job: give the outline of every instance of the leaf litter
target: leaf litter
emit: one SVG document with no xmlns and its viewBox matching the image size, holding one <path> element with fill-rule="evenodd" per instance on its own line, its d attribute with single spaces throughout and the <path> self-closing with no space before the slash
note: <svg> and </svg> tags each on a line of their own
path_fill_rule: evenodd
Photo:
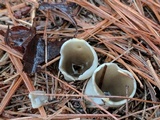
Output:
<svg viewBox="0 0 160 120">
<path fill-rule="evenodd" d="M 14 49 L 23 54 L 23 62 L 24 66 L 23 69 L 26 73 L 31 74 L 38 72 L 38 65 L 39 65 L 45 62 L 45 43 L 43 39 L 42 40 L 42 35 L 38 34 L 40 35 L 36 34 L 36 32 L 34 26 L 29 29 L 27 27 L 21 26 L 15 26 L 10 29 L 8 28 L 5 35 L 5 41 L 6 45 L 7 45 Z M 47 44 L 47 59 L 48 61 L 52 59 L 53 59 L 59 55 L 60 47 L 62 45 L 63 41 L 48 41 Z"/>
<path fill-rule="evenodd" d="M 102 0 L 98 1 L 92 0 L 66 0 L 66 2 L 62 2 L 59 0 L 56 2 L 50 2 L 43 1 L 41 4 L 33 0 L 24 2 L 12 0 L 11 2 L 1 0 L 1 5 L 3 5 L 0 9 L 0 27 L 2 31 L 0 31 L 0 87 L 1 85 L 0 100 L 1 104 L 0 111 L 2 118 L 14 118 L 31 119 L 35 118 L 50 119 L 71 119 L 75 118 L 80 119 L 84 118 L 107 119 L 159 119 L 159 101 L 160 96 L 159 91 L 160 67 L 159 34 L 160 30 L 159 21 L 160 3 L 158 0 L 154 1 L 136 0 L 137 1 L 123 0 L 119 1 L 115 0 Z M 134 76 L 137 81 L 138 88 L 135 96 L 124 105 L 118 108 L 109 108 L 104 105 L 100 106 L 96 104 L 94 107 L 86 106 L 84 99 L 89 100 L 91 96 L 84 96 L 83 92 L 87 81 L 68 82 L 70 83 L 65 82 L 63 76 L 59 72 L 58 68 L 59 52 L 60 47 L 64 40 L 68 40 L 76 34 L 79 39 L 80 38 L 87 40 L 87 42 L 93 46 L 98 55 L 100 65 L 104 62 L 115 62 L 121 67 L 130 71 Z M 48 91 L 49 101 L 45 106 L 38 109 L 32 109 L 28 96 L 28 91 L 32 91 L 34 90 L 41 90 Z M 28 4 L 32 8 L 23 15 L 21 13 L 18 19 L 15 15 L 17 11 L 21 12 Z M 36 26 L 31 26 L 34 17 L 38 18 Z M 45 51 L 45 41 L 47 41 L 47 48 Z M 45 55 L 47 55 L 47 62 L 45 62 Z M 32 75 L 28 75 L 24 71 L 28 73 L 32 73 Z M 58 25 L 54 24 L 59 22 L 62 23 Z M 7 8 L 9 5 L 12 9 Z M 115 96 L 106 96 L 109 97 L 117 97 Z M 34 49 L 30 49 L 32 45 Z M 5 37 L 3 34 L 7 33 Z M 46 80 L 48 81 L 46 86 Z"/>
</svg>

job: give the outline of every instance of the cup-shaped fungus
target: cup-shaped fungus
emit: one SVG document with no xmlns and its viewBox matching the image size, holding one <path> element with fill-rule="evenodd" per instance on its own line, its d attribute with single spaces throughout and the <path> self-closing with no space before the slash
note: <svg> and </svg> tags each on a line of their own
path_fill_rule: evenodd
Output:
<svg viewBox="0 0 160 120">
<path fill-rule="evenodd" d="M 32 107 L 34 108 L 38 108 L 42 106 L 47 102 L 48 102 L 48 96 L 44 95 L 47 94 L 43 91 L 31 91 L 29 94 L 29 98 L 31 102 Z"/>
<path fill-rule="evenodd" d="M 81 39 L 74 38 L 65 42 L 62 46 L 60 52 L 61 56 L 59 64 L 59 69 L 62 73 L 64 76 L 65 80 L 69 81 L 82 80 L 89 78 L 91 76 L 98 65 L 98 58 L 96 53 L 94 49 L 85 41 Z"/>
<path fill-rule="evenodd" d="M 136 82 L 133 76 L 129 71 L 125 70 L 124 70 L 119 67 L 114 63 L 105 63 L 101 65 L 94 71 L 94 72 L 92 76 L 88 82 L 85 90 L 85 94 L 88 95 L 99 95 L 118 96 L 125 96 L 130 97 L 130 98 L 134 96 L 137 87 Z M 126 99 L 118 98 L 92 98 L 93 101 L 98 104 L 104 104 L 110 107 L 117 107 L 123 105 L 127 101 Z"/>
</svg>

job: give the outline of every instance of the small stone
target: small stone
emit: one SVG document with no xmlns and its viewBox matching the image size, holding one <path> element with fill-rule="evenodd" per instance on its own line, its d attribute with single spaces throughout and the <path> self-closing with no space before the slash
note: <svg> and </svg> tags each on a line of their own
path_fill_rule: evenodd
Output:
<svg viewBox="0 0 160 120">
<path fill-rule="evenodd" d="M 48 102 L 48 96 L 44 95 L 47 94 L 43 91 L 33 91 L 29 93 L 29 98 L 31 102 L 32 107 L 34 108 L 38 108 L 42 106 L 47 102 Z"/>
</svg>

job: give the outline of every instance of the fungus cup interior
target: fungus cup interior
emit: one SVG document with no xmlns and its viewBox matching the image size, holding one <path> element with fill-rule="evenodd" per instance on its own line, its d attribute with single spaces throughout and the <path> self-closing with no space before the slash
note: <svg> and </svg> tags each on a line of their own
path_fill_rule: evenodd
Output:
<svg viewBox="0 0 160 120">
<path fill-rule="evenodd" d="M 129 97 L 130 96 L 134 90 L 134 81 L 129 74 L 127 74 L 123 72 L 125 70 L 122 70 L 122 73 L 119 69 L 118 71 L 118 66 L 114 65 L 108 65 L 106 69 L 105 67 L 105 66 L 100 69 L 95 75 L 95 81 L 100 90 L 105 94 L 105 93 L 109 93 L 109 95 L 116 96 L 124 96 L 128 95 L 126 94 L 127 92 Z M 117 102 L 122 100 L 124 99 L 116 98 L 110 98 L 110 101 L 115 102 Z M 126 88 L 127 86 L 128 88 L 128 89 Z M 105 68 L 106 70 L 104 71 Z M 103 83 L 100 83 L 101 82 Z"/>
<path fill-rule="evenodd" d="M 94 58 L 94 57 L 92 52 L 85 42 L 79 41 L 81 42 L 78 42 L 74 41 L 76 42 L 71 42 L 68 44 L 66 44 L 66 47 L 61 51 L 63 51 L 63 55 L 65 59 L 63 59 L 63 65 L 62 65 L 64 70 L 69 74 L 75 77 L 77 77 L 83 74 L 86 70 L 90 68 L 93 62 Z"/>
</svg>

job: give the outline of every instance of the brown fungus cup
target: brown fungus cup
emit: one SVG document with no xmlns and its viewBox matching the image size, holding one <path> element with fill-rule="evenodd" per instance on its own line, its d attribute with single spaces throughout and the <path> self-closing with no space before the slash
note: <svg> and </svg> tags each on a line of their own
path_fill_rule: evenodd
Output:
<svg viewBox="0 0 160 120">
<path fill-rule="evenodd" d="M 86 41 L 81 39 L 74 38 L 65 42 L 62 46 L 60 51 L 61 57 L 59 63 L 59 69 L 64 76 L 65 80 L 70 81 L 80 80 L 84 80 L 90 77 L 92 77 L 91 76 L 96 68 L 97 68 L 98 64 L 98 59 L 97 55 L 95 51 Z"/>
<path fill-rule="evenodd" d="M 134 78 L 130 72 L 126 70 L 124 70 L 119 67 L 114 63 L 105 63 L 101 65 L 94 71 L 94 72 L 92 76 L 88 82 L 85 90 L 85 94 L 88 95 L 96 95 L 121 96 L 127 96 L 131 98 L 132 97 L 135 95 L 136 89 L 137 87 L 136 82 Z M 123 105 L 127 101 L 126 99 L 118 98 L 96 98 L 96 97 L 91 99 L 98 104 L 104 104 L 110 107 L 117 107 Z"/>
</svg>

